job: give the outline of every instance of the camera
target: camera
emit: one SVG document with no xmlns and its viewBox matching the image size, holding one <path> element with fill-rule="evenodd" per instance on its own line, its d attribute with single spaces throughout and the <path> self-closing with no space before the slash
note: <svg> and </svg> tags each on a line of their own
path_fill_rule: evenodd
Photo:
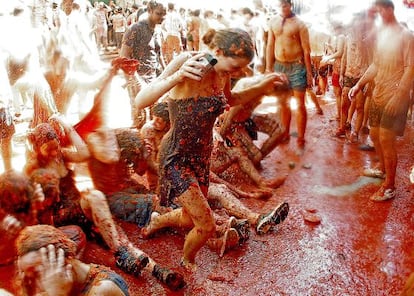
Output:
<svg viewBox="0 0 414 296">
<path fill-rule="evenodd" d="M 207 73 L 210 69 L 211 70 L 214 65 L 218 62 L 216 58 L 210 54 L 206 54 L 205 56 L 200 58 L 198 61 L 202 63 L 205 67 L 203 71 L 203 74 Z"/>
</svg>

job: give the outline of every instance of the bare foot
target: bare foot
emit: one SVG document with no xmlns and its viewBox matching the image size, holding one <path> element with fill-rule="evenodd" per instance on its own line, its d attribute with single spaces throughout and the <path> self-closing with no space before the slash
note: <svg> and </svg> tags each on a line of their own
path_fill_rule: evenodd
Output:
<svg viewBox="0 0 414 296">
<path fill-rule="evenodd" d="M 151 215 L 151 219 L 148 225 L 147 226 L 142 228 L 141 230 L 141 234 L 142 238 L 146 239 L 151 237 L 151 236 L 154 232 L 153 223 L 154 225 L 154 220 L 156 220 L 159 215 L 160 217 L 160 214 L 159 213 L 154 211 Z"/>
<path fill-rule="evenodd" d="M 273 190 L 270 188 L 261 188 L 251 192 L 249 192 L 247 196 L 244 196 L 248 198 L 261 199 L 266 199 L 270 198 L 273 194 Z"/>
<path fill-rule="evenodd" d="M 189 260 L 182 258 L 180 264 L 183 267 L 188 271 L 191 272 L 195 272 L 197 269 L 197 264 L 196 266 L 195 262 L 190 262 Z"/>
<path fill-rule="evenodd" d="M 282 176 L 284 177 L 275 178 L 277 179 L 266 180 L 263 182 L 266 187 L 269 187 L 274 189 L 280 187 L 285 181 L 287 177 L 288 176 Z"/>
<path fill-rule="evenodd" d="M 141 236 L 143 239 L 147 239 L 151 237 L 152 233 L 150 227 L 148 226 L 141 229 Z"/>
</svg>

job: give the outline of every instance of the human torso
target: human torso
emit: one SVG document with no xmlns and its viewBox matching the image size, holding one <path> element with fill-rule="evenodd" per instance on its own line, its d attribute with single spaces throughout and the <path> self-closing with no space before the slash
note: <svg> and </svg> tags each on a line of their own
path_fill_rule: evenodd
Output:
<svg viewBox="0 0 414 296">
<path fill-rule="evenodd" d="M 77 295 L 89 295 L 91 288 L 98 285 L 103 281 L 110 281 L 117 285 L 122 292 L 123 292 L 125 296 L 129 296 L 128 286 L 124 279 L 118 274 L 111 270 L 107 267 L 94 264 L 90 264 L 91 267 L 87 275 L 87 278 L 85 284 L 81 290 Z"/>
<path fill-rule="evenodd" d="M 373 99 L 379 104 L 383 104 L 389 100 L 398 90 L 398 88 L 404 73 L 405 67 L 413 67 L 414 63 L 414 45 L 412 33 L 401 26 L 397 24 L 395 25 L 381 28 L 377 36 L 377 42 L 374 57 L 374 62 L 377 68 L 377 73 L 375 79 L 375 92 Z"/>
<path fill-rule="evenodd" d="M 132 54 L 131 58 L 138 60 L 140 62 L 137 71 L 143 78 L 155 76 L 155 73 L 158 66 L 158 58 L 157 54 L 160 49 L 160 47 L 154 35 L 154 28 L 151 28 L 149 21 L 145 19 L 132 25 L 130 29 L 124 37 L 124 41 L 126 45 L 132 48 Z"/>
<path fill-rule="evenodd" d="M 346 61 L 345 76 L 352 78 L 361 78 L 368 66 L 368 60 L 366 52 L 366 47 L 364 46 L 362 38 L 357 38 L 359 37 L 355 34 L 352 33 L 347 36 L 345 49 L 346 53 Z"/>
<path fill-rule="evenodd" d="M 114 14 L 112 18 L 113 28 L 115 32 L 125 32 L 126 26 L 125 27 L 126 23 L 124 16 L 121 14 Z"/>
<path fill-rule="evenodd" d="M 304 54 L 302 46 L 302 42 L 300 34 L 301 30 L 305 29 L 305 24 L 299 19 L 295 16 L 285 19 L 283 24 L 283 17 L 277 16 L 271 20 L 270 27 L 274 35 L 275 39 L 274 49 L 275 59 L 281 62 L 295 62 L 303 59 Z"/>
<path fill-rule="evenodd" d="M 130 187 L 131 183 L 130 173 L 126 164 L 119 162 L 106 164 L 92 157 L 88 162 L 88 166 L 94 186 L 97 189 L 101 191 L 105 194 L 110 194 L 121 191 L 126 188 Z"/>
</svg>

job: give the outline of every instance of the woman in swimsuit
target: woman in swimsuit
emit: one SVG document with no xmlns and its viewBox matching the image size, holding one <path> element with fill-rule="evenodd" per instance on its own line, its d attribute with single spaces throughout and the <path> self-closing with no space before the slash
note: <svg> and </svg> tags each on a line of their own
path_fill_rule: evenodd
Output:
<svg viewBox="0 0 414 296">
<path fill-rule="evenodd" d="M 277 73 L 266 75 L 261 81 L 247 89 L 239 92 L 231 92 L 231 77 L 235 75 L 251 62 L 254 55 L 254 48 L 253 43 L 247 32 L 239 29 L 225 29 L 217 31 L 211 29 L 203 38 L 204 42 L 208 44 L 210 52 L 194 53 L 183 53 L 171 62 L 161 75 L 138 94 L 136 98 L 137 109 L 142 109 L 154 103 L 166 93 L 170 116 L 171 128 L 162 141 L 160 151 L 160 181 L 159 189 L 161 205 L 176 207 L 175 210 L 153 218 L 148 226 L 144 228 L 142 234 L 147 236 L 164 227 L 184 227 L 191 229 L 186 237 L 181 264 L 186 267 L 193 269 L 195 265 L 195 258 L 198 251 L 215 232 L 215 224 L 212 211 L 207 202 L 207 194 L 209 182 L 210 157 L 212 148 L 212 130 L 217 117 L 230 105 L 242 104 L 262 94 L 270 93 L 276 87 L 286 83 L 284 76 Z M 213 67 L 204 65 L 203 58 L 212 55 L 218 60 Z"/>
</svg>

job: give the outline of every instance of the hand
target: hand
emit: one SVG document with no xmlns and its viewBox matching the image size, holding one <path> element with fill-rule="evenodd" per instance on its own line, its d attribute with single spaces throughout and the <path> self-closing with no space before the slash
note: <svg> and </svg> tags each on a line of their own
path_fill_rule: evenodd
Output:
<svg viewBox="0 0 414 296">
<path fill-rule="evenodd" d="M 21 230 L 23 226 L 20 221 L 15 218 L 15 217 L 10 215 L 6 215 L 0 224 L 0 229 L 1 229 L 5 230 L 8 235 L 12 235 L 16 234 Z"/>
<path fill-rule="evenodd" d="M 176 72 L 181 82 L 184 78 L 188 78 L 193 79 L 198 81 L 201 80 L 206 68 L 205 64 L 202 62 L 198 60 L 206 55 L 202 53 L 201 53 L 194 55 L 190 53 L 187 54 L 192 57 L 190 57 L 185 61 L 177 72 Z"/>
<path fill-rule="evenodd" d="M 351 88 L 348 93 L 348 97 L 351 102 L 360 90 L 360 86 L 357 84 Z"/>
<path fill-rule="evenodd" d="M 275 90 L 279 90 L 283 89 L 288 88 L 289 82 L 288 78 L 287 78 L 286 74 L 282 73 L 274 72 L 273 73 L 265 74 L 264 78 L 262 82 L 269 86 L 267 91 L 266 94 L 269 94 L 275 91 Z"/>
<path fill-rule="evenodd" d="M 40 251 L 42 262 L 37 268 L 39 276 L 39 282 L 42 287 L 39 287 L 49 295 L 64 296 L 69 295 L 72 289 L 73 283 L 73 278 L 72 267 L 70 264 L 66 264 L 65 259 L 65 255 L 63 249 L 58 249 L 56 254 L 56 251 L 54 245 L 48 245 L 47 248 L 41 248 Z"/>
<path fill-rule="evenodd" d="M 329 63 L 330 58 L 328 57 L 330 56 L 323 56 L 320 62 L 320 67 L 323 66 L 324 66 Z"/>
<path fill-rule="evenodd" d="M 35 183 L 34 185 L 35 189 L 34 187 L 33 200 L 33 202 L 39 203 L 43 203 L 45 200 L 45 198 L 43 190 L 40 184 L 39 183 Z"/>
</svg>

